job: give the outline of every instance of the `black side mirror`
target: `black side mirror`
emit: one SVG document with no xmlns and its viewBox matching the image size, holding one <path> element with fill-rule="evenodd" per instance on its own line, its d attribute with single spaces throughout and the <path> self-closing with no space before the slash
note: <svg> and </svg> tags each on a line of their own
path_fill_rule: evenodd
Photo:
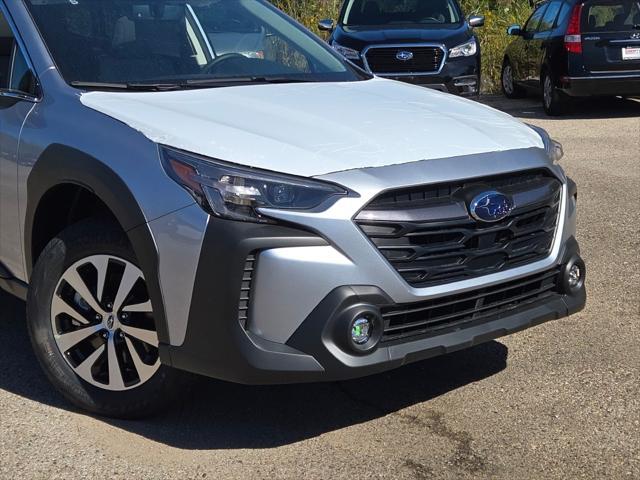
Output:
<svg viewBox="0 0 640 480">
<path fill-rule="evenodd" d="M 481 15 L 471 15 L 468 19 L 469 26 L 474 27 L 480 27 L 484 26 L 485 22 L 485 17 Z"/>
<path fill-rule="evenodd" d="M 509 26 L 507 29 L 507 34 L 513 36 L 521 36 L 522 34 L 521 26 L 517 24 L 516 24 Z"/>
<path fill-rule="evenodd" d="M 324 19 L 319 21 L 318 26 L 318 27 L 320 31 L 331 32 L 335 29 L 335 24 L 334 20 L 330 19 Z"/>
</svg>

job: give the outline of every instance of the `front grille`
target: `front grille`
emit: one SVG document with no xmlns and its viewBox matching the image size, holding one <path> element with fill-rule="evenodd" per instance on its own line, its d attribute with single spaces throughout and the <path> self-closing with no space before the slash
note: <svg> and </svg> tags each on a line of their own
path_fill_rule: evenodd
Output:
<svg viewBox="0 0 640 480">
<path fill-rule="evenodd" d="M 249 316 L 250 300 L 254 275 L 256 264 L 256 254 L 251 254 L 247 256 L 244 267 L 240 293 L 240 298 L 238 308 L 238 319 L 242 327 L 246 328 Z"/>
<path fill-rule="evenodd" d="M 555 294 L 560 276 L 559 268 L 549 271 L 509 282 L 459 294 L 442 297 L 433 300 L 401 306 L 385 307 L 382 310 L 385 328 L 382 342 L 392 342 L 414 336 L 435 336 L 458 330 L 496 319 L 519 308 L 536 304 Z"/>
<path fill-rule="evenodd" d="M 355 218 L 359 226 L 391 264 L 411 286 L 423 287 L 472 278 L 497 272 L 543 259 L 550 253 L 559 217 L 562 183 L 545 171 L 529 171 L 510 175 L 425 186 L 388 192 L 375 199 Z M 495 223 L 485 223 L 471 218 L 467 208 L 468 198 L 472 193 L 496 189 L 515 198 L 516 208 L 507 218 Z"/>
<path fill-rule="evenodd" d="M 431 46 L 423 46 L 419 47 L 374 47 L 369 49 L 366 53 L 366 60 L 371 71 L 377 74 L 415 74 L 434 73 L 440 70 L 444 57 L 444 52 L 442 48 Z M 398 60 L 397 55 L 401 52 L 409 52 L 414 56 L 409 60 Z"/>
</svg>

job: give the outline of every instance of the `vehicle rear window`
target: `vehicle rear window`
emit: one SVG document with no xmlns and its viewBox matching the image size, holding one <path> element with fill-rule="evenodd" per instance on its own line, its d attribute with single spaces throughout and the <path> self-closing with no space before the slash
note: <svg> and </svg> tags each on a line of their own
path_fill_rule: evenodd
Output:
<svg viewBox="0 0 640 480">
<path fill-rule="evenodd" d="M 590 2 L 584 5 L 582 22 L 583 31 L 594 32 L 619 31 L 630 31 L 635 29 L 640 29 L 640 1 L 632 0 L 620 0 L 618 1 L 600 1 Z"/>
</svg>

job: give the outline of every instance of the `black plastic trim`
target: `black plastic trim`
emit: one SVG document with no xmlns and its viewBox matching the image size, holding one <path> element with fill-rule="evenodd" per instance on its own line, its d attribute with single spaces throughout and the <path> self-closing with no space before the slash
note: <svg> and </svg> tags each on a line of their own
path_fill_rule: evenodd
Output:
<svg viewBox="0 0 640 480">
<path fill-rule="evenodd" d="M 61 144 L 53 144 L 42 153 L 31 172 L 27 182 L 27 206 L 24 237 L 25 255 L 28 274 L 30 276 L 33 268 L 32 241 L 36 213 L 42 199 L 50 189 L 62 184 L 76 184 L 92 192 L 104 202 L 114 215 L 127 235 L 146 278 L 148 291 L 152 302 L 158 335 L 161 342 L 168 341 L 168 330 L 158 272 L 158 252 L 146 219 L 134 196 L 121 178 L 101 161 L 83 152 Z"/>
<path fill-rule="evenodd" d="M 13 277 L 7 268 L 0 263 L 0 290 L 3 290 L 23 300 L 26 300 L 28 289 L 28 285 L 25 283 Z"/>
<path fill-rule="evenodd" d="M 265 249 L 300 246 L 325 246 L 328 242 L 313 233 L 288 226 L 237 222 L 211 217 L 205 235 L 194 287 L 186 337 L 181 346 L 173 346 L 163 343 L 159 346 L 162 361 L 174 367 L 221 379 L 245 383 L 287 383 L 322 378 L 323 368 L 314 358 L 286 345 L 269 342 L 243 329 L 238 319 L 238 307 L 245 262 L 248 255 Z M 276 301 L 293 301 L 284 297 Z M 252 316 L 260 313 L 252 311 Z"/>
<path fill-rule="evenodd" d="M 577 199 L 578 195 L 578 187 L 575 181 L 567 176 L 567 181 L 568 193 L 569 197 L 573 197 Z"/>
</svg>

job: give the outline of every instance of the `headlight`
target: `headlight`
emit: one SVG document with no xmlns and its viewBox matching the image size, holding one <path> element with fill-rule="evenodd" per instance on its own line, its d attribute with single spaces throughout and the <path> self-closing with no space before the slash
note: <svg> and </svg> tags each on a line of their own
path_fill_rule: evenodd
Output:
<svg viewBox="0 0 640 480">
<path fill-rule="evenodd" d="M 564 154 L 563 147 L 561 143 L 549 137 L 549 142 L 544 146 L 550 159 L 555 165 L 563 158 Z"/>
<path fill-rule="evenodd" d="M 353 60 L 360 60 L 360 52 L 354 49 L 347 47 L 341 45 L 335 42 L 332 42 L 331 46 L 339 53 L 348 59 Z"/>
<path fill-rule="evenodd" d="M 450 49 L 449 56 L 450 58 L 463 57 L 474 56 L 477 52 L 477 43 L 474 37 L 472 39 L 465 43 Z"/>
<path fill-rule="evenodd" d="M 220 217 L 234 220 L 267 223 L 272 221 L 260 213 L 260 208 L 289 209 L 311 209 L 320 205 L 333 196 L 347 195 L 348 191 L 335 185 L 318 181 L 296 178 L 228 164 L 219 161 L 188 154 L 161 146 L 161 156 L 163 165 L 168 175 L 193 195 L 197 202 L 208 212 Z"/>
<path fill-rule="evenodd" d="M 551 138 L 548 133 L 544 129 L 530 124 L 526 124 L 531 128 L 539 134 L 543 142 L 545 150 L 549 159 L 553 164 L 557 164 L 563 158 L 564 154 L 563 147 L 561 143 Z"/>
</svg>

